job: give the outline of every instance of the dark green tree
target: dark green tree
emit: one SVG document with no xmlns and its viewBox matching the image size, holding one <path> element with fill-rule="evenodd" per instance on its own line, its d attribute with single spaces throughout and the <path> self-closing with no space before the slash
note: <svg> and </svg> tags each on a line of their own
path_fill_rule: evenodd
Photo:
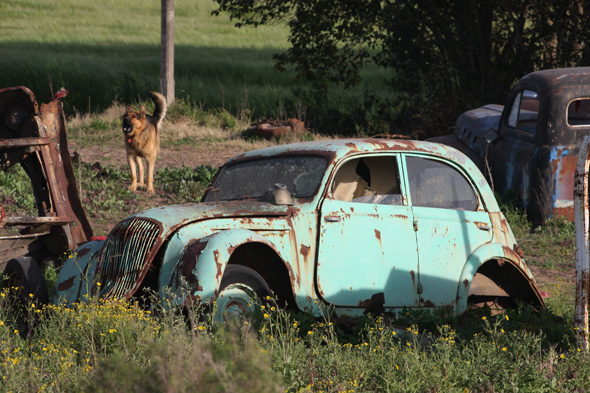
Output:
<svg viewBox="0 0 590 393">
<path fill-rule="evenodd" d="M 275 56 L 277 69 L 293 69 L 298 77 L 311 83 L 319 97 L 331 83 L 349 87 L 359 82 L 361 69 L 371 62 L 390 71 L 392 90 L 404 97 L 387 103 L 402 106 L 405 110 L 398 112 L 410 119 L 410 113 L 422 120 L 442 115 L 441 121 L 452 123 L 459 111 L 489 102 L 503 102 L 508 90 L 517 79 L 529 72 L 539 69 L 590 64 L 590 50 L 584 45 L 590 33 L 590 15 L 583 13 L 589 1 L 543 0 L 365 0 L 216 0 L 220 7 L 215 12 L 228 12 L 238 26 L 286 23 L 290 29 L 288 50 Z"/>
</svg>

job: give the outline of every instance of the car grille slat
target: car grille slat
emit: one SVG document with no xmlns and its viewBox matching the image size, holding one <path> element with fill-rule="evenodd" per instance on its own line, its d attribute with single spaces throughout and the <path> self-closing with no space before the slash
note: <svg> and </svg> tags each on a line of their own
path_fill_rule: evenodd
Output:
<svg viewBox="0 0 590 393">
<path fill-rule="evenodd" d="M 119 298 L 128 299 L 134 294 L 148 269 L 161 242 L 160 238 L 161 228 L 156 222 L 145 219 L 134 218 L 120 223 L 113 229 L 106 242 L 99 263 L 96 282 L 100 282 L 100 296 L 104 298 Z"/>
</svg>

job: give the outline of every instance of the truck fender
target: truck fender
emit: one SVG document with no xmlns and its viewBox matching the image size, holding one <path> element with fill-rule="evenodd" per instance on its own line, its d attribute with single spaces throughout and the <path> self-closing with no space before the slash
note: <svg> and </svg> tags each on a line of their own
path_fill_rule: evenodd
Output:
<svg viewBox="0 0 590 393">
<path fill-rule="evenodd" d="M 471 286 L 477 273 L 484 264 L 491 263 L 498 267 L 510 266 L 512 267 L 508 272 L 511 274 L 500 274 L 494 278 L 498 287 L 498 291 L 507 291 L 511 296 L 515 295 L 538 306 L 544 307 L 544 302 L 532 274 L 520 256 L 513 250 L 498 243 L 487 243 L 477 248 L 470 256 L 464 266 L 458 285 L 455 309 L 455 314 L 459 315 L 467 310 L 468 300 Z"/>
<path fill-rule="evenodd" d="M 269 247 L 283 260 L 282 256 L 273 243 L 263 236 L 247 229 L 228 229 L 200 239 L 196 239 L 186 244 L 171 272 L 161 272 L 160 283 L 168 285 L 160 285 L 160 295 L 162 299 L 166 299 L 174 304 L 180 304 L 187 301 L 192 302 L 208 302 L 216 297 L 227 264 L 233 252 L 240 246 L 247 243 L 262 243 Z M 162 291 L 168 291 L 175 296 L 171 297 Z"/>
<path fill-rule="evenodd" d="M 57 304 L 64 302 L 67 304 L 71 304 L 81 299 L 84 299 L 85 295 L 89 295 L 97 265 L 99 259 L 99 255 L 106 240 L 96 240 L 85 243 L 72 253 L 64 263 L 60 271 L 57 281 L 54 303 Z"/>
</svg>

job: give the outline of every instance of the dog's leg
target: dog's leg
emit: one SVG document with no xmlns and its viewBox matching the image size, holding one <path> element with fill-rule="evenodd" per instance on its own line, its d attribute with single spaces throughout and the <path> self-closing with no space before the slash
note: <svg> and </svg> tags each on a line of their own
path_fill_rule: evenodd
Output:
<svg viewBox="0 0 590 393">
<path fill-rule="evenodd" d="M 136 191 L 137 187 L 136 165 L 136 163 L 137 157 L 133 155 L 129 154 L 127 156 L 132 180 L 131 184 L 129 188 L 132 191 Z"/>
<path fill-rule="evenodd" d="M 139 169 L 139 173 L 138 186 L 143 187 L 144 185 L 144 172 L 143 159 L 140 157 L 136 157 L 137 165 Z"/>
<path fill-rule="evenodd" d="M 154 181 L 153 179 L 156 156 L 152 155 L 151 155 L 147 157 L 146 158 L 148 164 L 148 168 L 147 189 L 147 193 L 150 194 L 154 194 L 154 190 L 153 185 Z"/>
</svg>

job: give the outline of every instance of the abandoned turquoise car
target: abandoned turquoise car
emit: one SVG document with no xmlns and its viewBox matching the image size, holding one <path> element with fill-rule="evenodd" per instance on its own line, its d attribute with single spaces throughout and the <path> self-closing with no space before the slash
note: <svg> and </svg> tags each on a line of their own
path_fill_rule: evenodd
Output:
<svg viewBox="0 0 590 393">
<path fill-rule="evenodd" d="M 309 142 L 275 146 L 237 155 L 221 167 L 200 203 L 165 206 L 134 214 L 116 225 L 106 239 L 85 243 L 65 262 L 58 279 L 56 301 L 76 302 L 87 295 L 127 299 L 140 296 L 149 290 L 179 306 L 216 302 L 216 318 L 223 320 L 228 314 L 245 313 L 253 307 L 251 299 L 272 296 L 285 306 L 319 315 L 328 308 L 341 317 L 358 317 L 368 310 L 393 311 L 403 308 L 446 308 L 458 315 L 472 306 L 490 305 L 505 308 L 520 300 L 537 308 L 544 308 L 544 302 L 533 276 L 527 267 L 511 230 L 482 174 L 466 156 L 450 147 L 428 142 L 374 139 L 353 139 Z"/>
</svg>

